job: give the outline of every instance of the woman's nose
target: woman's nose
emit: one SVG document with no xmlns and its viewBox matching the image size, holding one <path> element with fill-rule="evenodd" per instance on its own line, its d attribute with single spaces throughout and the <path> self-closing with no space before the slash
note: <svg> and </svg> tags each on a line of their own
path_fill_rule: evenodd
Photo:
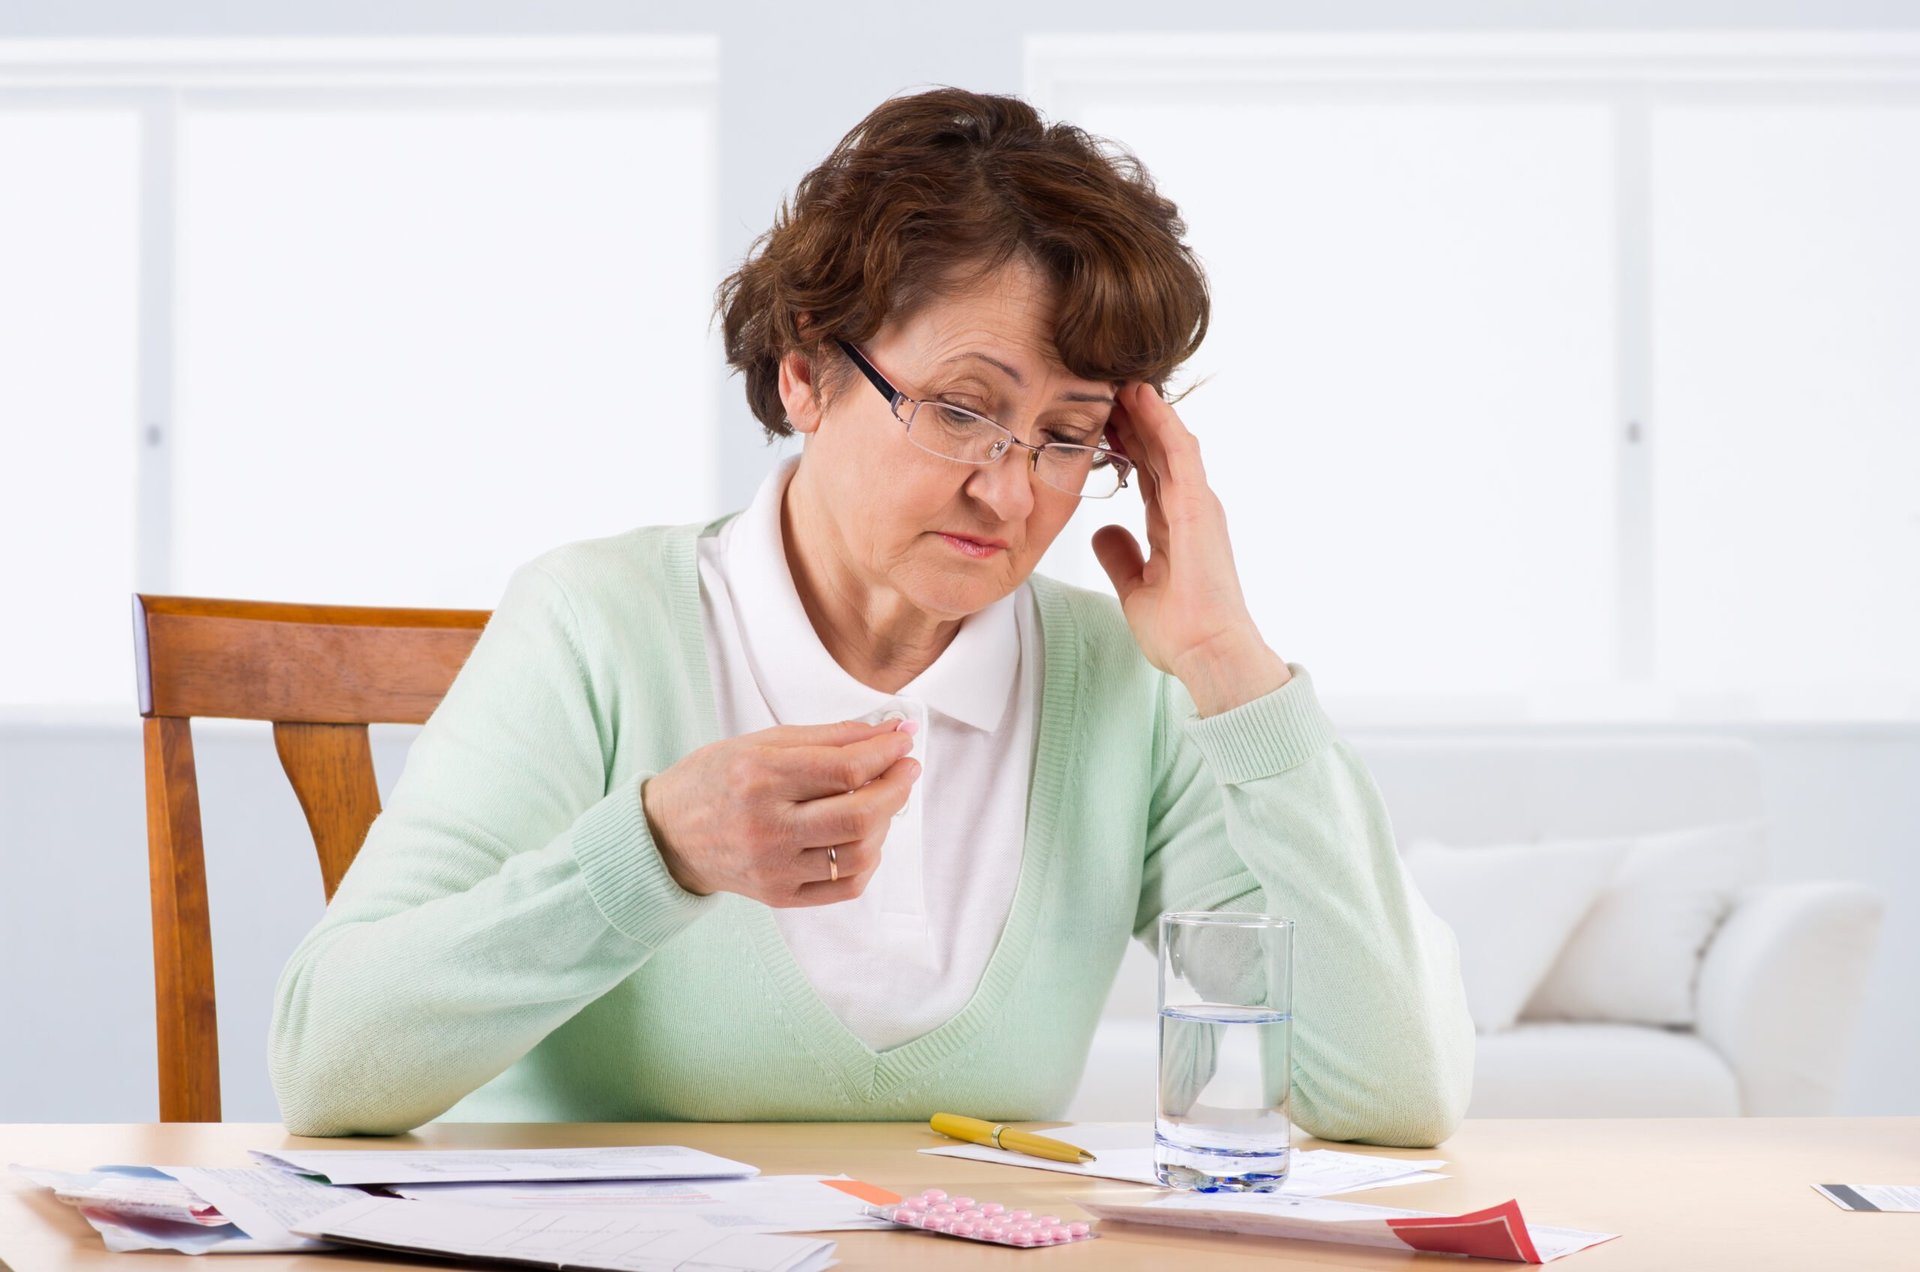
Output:
<svg viewBox="0 0 1920 1272">
<path fill-rule="evenodd" d="M 1014 445 L 995 462 L 976 468 L 965 486 L 970 495 L 988 506 L 999 521 L 1023 521 L 1033 507 L 1034 497 L 1032 485 L 1032 452 Z"/>
</svg>

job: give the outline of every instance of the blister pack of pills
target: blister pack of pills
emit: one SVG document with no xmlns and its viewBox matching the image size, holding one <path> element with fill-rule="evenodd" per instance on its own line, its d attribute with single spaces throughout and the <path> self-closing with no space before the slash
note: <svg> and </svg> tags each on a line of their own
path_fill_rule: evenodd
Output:
<svg viewBox="0 0 1920 1272">
<path fill-rule="evenodd" d="M 868 1205 L 867 1213 L 903 1226 L 971 1240 L 1024 1248 L 1060 1245 L 1092 1239 L 1098 1235 L 1089 1222 L 1065 1221 L 1054 1215 L 1036 1215 L 1031 1212 L 963 1196 L 951 1197 L 943 1190 L 933 1189 L 890 1205 Z"/>
</svg>

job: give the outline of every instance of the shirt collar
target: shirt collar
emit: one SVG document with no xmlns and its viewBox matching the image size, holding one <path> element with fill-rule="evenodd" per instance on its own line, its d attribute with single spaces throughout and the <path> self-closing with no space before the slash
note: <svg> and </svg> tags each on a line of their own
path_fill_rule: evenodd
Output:
<svg viewBox="0 0 1920 1272">
<path fill-rule="evenodd" d="M 870 714 L 899 699 L 911 699 L 975 729 L 994 730 L 1004 719 L 1014 687 L 1020 652 L 1015 606 L 1026 585 L 964 619 L 952 642 L 928 668 L 895 695 L 863 685 L 839 666 L 821 643 L 798 596 L 785 556 L 781 511 L 787 486 L 799 462 L 797 455 L 782 462 L 759 488 L 752 502 L 728 528 L 723 553 L 736 621 L 755 681 L 777 720 L 786 723 L 822 723 Z"/>
</svg>

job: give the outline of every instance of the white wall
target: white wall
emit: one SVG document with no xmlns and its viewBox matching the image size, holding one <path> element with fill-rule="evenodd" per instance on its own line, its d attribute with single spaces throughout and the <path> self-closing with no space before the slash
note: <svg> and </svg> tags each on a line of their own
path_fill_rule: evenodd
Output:
<svg viewBox="0 0 1920 1272">
<path fill-rule="evenodd" d="M 0 0 L 0 38 L 47 36 L 715 32 L 722 40 L 720 227 L 722 253 L 735 257 L 764 226 L 781 194 L 854 121 L 884 96 L 915 85 L 948 81 L 987 91 L 1019 91 L 1025 34 L 1079 30 L 1483 29 L 1505 27 L 1664 29 L 1723 27 L 1915 28 L 1920 16 L 1900 2 L 1468 3 L 1192 3 L 1174 7 L 1134 0 L 1019 5 L 993 0 L 957 8 L 850 1 L 826 6 L 744 3 L 686 8 L 684 16 L 629 2 L 317 0 L 268 4 Z M 151 1120 L 156 1112 L 141 756 L 130 677 L 125 718 L 88 724 L 0 720 L 0 1120 Z M 1902 975 L 1920 961 L 1920 730 L 1880 725 L 1868 731 L 1742 729 L 1760 745 L 1775 823 L 1776 872 L 1783 878 L 1858 878 L 1888 895 L 1887 931 L 1845 1108 L 1858 1113 L 1919 1113 L 1910 1060 L 1920 1052 L 1920 1015 Z M 274 1119 L 263 1054 L 271 987 L 288 950 L 320 913 L 319 878 L 303 822 L 275 759 L 266 726 L 220 725 L 198 729 L 220 995 L 227 1116 L 234 1119 Z M 721 504 L 741 505 L 771 461 L 731 382 L 722 390 Z M 410 730 L 395 730 L 376 744 L 384 782 L 394 775 Z M 11 597 L 0 620 L 0 658 L 8 625 L 46 619 Z M 41 543 L 0 545 L 7 552 L 58 550 L 57 527 Z"/>
</svg>

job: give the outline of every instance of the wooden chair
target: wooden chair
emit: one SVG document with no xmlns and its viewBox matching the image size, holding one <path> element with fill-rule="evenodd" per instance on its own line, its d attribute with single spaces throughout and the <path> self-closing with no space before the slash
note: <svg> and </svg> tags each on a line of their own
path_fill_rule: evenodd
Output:
<svg viewBox="0 0 1920 1272">
<path fill-rule="evenodd" d="M 215 988 L 200 814 L 190 722 L 196 716 L 272 721 L 276 748 L 312 831 L 329 900 L 380 810 L 367 724 L 424 722 L 447 691 L 490 616 L 487 611 L 344 607 L 135 595 L 134 608 L 138 693 L 144 732 L 161 1121 L 214 1122 L 221 1120 Z"/>
</svg>

